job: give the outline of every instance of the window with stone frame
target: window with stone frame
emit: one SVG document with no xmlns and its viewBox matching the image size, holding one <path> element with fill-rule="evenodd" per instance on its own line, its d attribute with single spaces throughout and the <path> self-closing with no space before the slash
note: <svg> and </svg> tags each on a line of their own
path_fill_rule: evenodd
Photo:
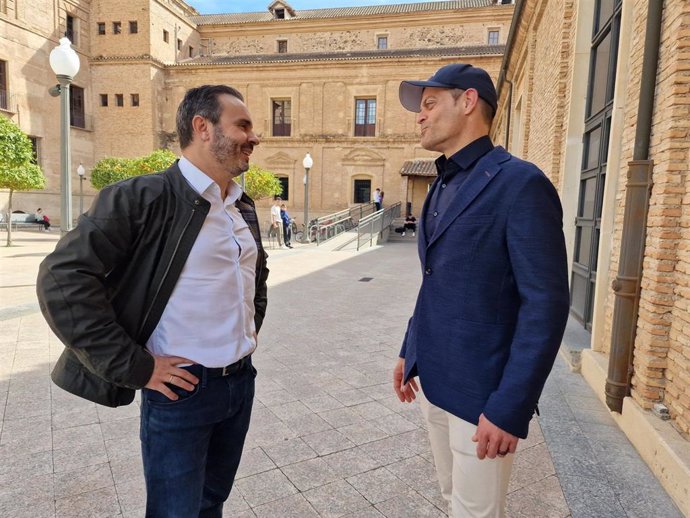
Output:
<svg viewBox="0 0 690 518">
<path fill-rule="evenodd" d="M 488 32 L 488 45 L 498 45 L 499 43 L 499 39 L 500 33 L 499 29 L 490 29 Z"/>
<path fill-rule="evenodd" d="M 138 32 L 138 21 L 129 21 L 129 30 L 130 34 L 137 34 Z"/>
<path fill-rule="evenodd" d="M 384 50 L 388 48 L 388 37 L 385 35 L 381 35 L 377 36 L 377 49 L 382 50 Z"/>
<path fill-rule="evenodd" d="M 105 35 L 106 33 L 106 26 L 105 22 L 98 22 L 97 25 L 97 34 L 100 35 Z"/>
<path fill-rule="evenodd" d="M 272 136 L 276 136 L 287 137 L 291 136 L 291 100 L 284 100 L 272 99 Z"/>
<path fill-rule="evenodd" d="M 288 51 L 288 44 L 287 40 L 278 40 L 277 43 L 277 49 L 278 53 L 287 53 Z"/>
<path fill-rule="evenodd" d="M 76 29 L 76 22 L 74 17 L 68 14 L 66 17 L 66 25 L 65 36 L 70 40 L 73 45 L 77 46 L 76 36 L 77 38 Z"/>
<path fill-rule="evenodd" d="M 124 95 L 122 94 L 115 94 L 116 102 L 116 106 L 119 107 L 123 107 L 124 105 Z"/>
<path fill-rule="evenodd" d="M 137 107 L 140 105 L 140 101 L 139 94 L 131 94 L 131 106 L 136 107 Z"/>
<path fill-rule="evenodd" d="M 0 109 L 8 110 L 9 95 L 8 82 L 8 62 L 0 59 Z"/>
<path fill-rule="evenodd" d="M 376 98 L 363 98 L 355 100 L 355 115 L 354 136 L 358 136 L 371 137 L 375 136 L 376 120 Z"/>
<path fill-rule="evenodd" d="M 109 94 L 100 94 L 100 106 L 103 107 L 108 107 L 109 102 L 108 95 Z"/>
<path fill-rule="evenodd" d="M 84 128 L 86 127 L 85 108 L 85 100 L 84 89 L 78 86 L 72 85 L 70 87 L 70 123 L 72 127 Z"/>
<path fill-rule="evenodd" d="M 163 40 L 165 43 L 169 43 L 169 33 L 167 30 L 163 30 Z"/>
</svg>

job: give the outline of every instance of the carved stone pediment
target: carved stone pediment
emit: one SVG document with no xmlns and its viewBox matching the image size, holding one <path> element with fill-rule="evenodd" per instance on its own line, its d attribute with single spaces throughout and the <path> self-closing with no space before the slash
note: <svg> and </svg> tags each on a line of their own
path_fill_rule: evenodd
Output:
<svg viewBox="0 0 690 518">
<path fill-rule="evenodd" d="M 383 166 L 385 163 L 385 157 L 370 149 L 353 149 L 343 158 L 342 163 L 344 165 L 358 165 L 379 166 Z"/>
</svg>

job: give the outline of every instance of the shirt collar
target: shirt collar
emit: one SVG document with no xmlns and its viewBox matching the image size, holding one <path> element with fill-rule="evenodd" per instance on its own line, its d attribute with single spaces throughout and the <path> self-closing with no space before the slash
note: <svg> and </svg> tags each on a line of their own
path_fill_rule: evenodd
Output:
<svg viewBox="0 0 690 518">
<path fill-rule="evenodd" d="M 485 135 L 475 140 L 464 147 L 457 152 L 448 159 L 443 155 L 436 160 L 436 164 L 439 175 L 445 178 L 450 173 L 451 176 L 459 170 L 468 170 L 483 156 L 494 148 L 494 146 L 489 136 Z"/>
<path fill-rule="evenodd" d="M 186 158 L 182 156 L 179 161 L 178 165 L 182 174 L 185 179 L 197 193 L 203 196 L 209 189 L 212 185 L 216 185 L 217 189 L 216 192 L 220 194 L 220 187 L 207 175 Z M 234 203 L 242 196 L 242 189 L 235 181 L 231 181 L 229 186 L 228 193 L 225 199 L 225 203 Z"/>
</svg>

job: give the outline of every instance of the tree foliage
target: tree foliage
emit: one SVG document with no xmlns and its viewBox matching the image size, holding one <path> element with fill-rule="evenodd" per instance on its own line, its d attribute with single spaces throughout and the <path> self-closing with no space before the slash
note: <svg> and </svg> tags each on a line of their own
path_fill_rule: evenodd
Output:
<svg viewBox="0 0 690 518">
<path fill-rule="evenodd" d="M 273 173 L 254 164 L 252 164 L 247 172 L 244 173 L 245 181 L 245 191 L 252 199 L 257 200 L 271 196 L 282 194 L 282 186 L 279 180 Z M 241 184 L 241 178 L 237 177 L 235 181 Z"/>
<path fill-rule="evenodd" d="M 91 183 L 95 188 L 100 189 L 106 186 L 131 177 L 147 174 L 164 170 L 168 168 L 176 158 L 175 154 L 169 150 L 162 150 L 157 150 L 146 156 L 135 158 L 107 157 L 99 161 L 94 167 L 91 173 Z"/>
<path fill-rule="evenodd" d="M 45 176 L 40 168 L 34 161 L 31 143 L 27 135 L 15 124 L 7 118 L 0 116 L 0 188 L 9 189 L 9 195 L 7 215 L 8 226 L 7 241 L 7 247 L 12 245 L 12 235 L 10 221 L 10 216 L 12 212 L 12 199 L 14 191 L 36 190 L 45 188 Z"/>
</svg>

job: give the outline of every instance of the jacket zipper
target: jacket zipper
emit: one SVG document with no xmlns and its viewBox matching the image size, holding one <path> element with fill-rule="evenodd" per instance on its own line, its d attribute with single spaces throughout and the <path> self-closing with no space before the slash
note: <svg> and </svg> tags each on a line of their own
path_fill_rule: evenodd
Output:
<svg viewBox="0 0 690 518">
<path fill-rule="evenodd" d="M 196 209 L 192 209 L 191 214 L 182 231 L 178 239 L 169 262 L 166 267 L 165 271 L 157 288 L 155 294 L 147 311 L 137 334 L 138 339 L 146 325 L 156 301 L 165 282 L 178 251 L 184 236 L 195 215 Z"/>
</svg>

